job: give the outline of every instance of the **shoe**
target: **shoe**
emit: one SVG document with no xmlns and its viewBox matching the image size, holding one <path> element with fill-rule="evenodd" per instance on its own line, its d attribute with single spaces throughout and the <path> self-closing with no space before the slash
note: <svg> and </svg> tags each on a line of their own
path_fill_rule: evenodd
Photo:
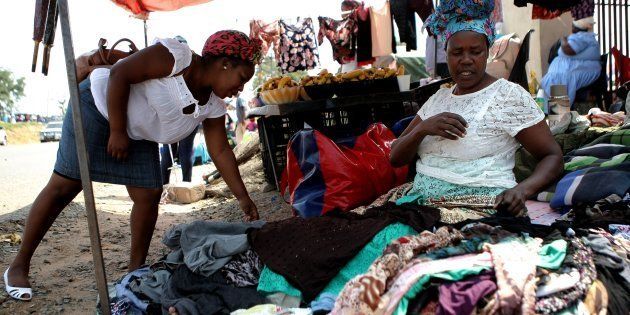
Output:
<svg viewBox="0 0 630 315">
<path fill-rule="evenodd" d="M 19 300 L 25 301 L 29 301 L 31 300 L 33 295 L 32 293 L 32 289 L 31 288 L 27 288 L 13 287 L 8 284 L 8 274 L 9 268 L 7 268 L 7 269 L 4 273 L 4 277 L 5 289 L 9 296 L 14 299 Z M 28 294 L 28 297 L 23 297 Z"/>
</svg>

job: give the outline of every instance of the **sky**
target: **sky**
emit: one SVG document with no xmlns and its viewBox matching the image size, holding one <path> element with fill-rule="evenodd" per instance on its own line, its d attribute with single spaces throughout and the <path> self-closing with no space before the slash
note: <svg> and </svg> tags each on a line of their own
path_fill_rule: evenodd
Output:
<svg viewBox="0 0 630 315">
<path fill-rule="evenodd" d="M 211 34 L 222 29 L 236 29 L 249 34 L 249 22 L 252 18 L 267 20 L 283 18 L 293 21 L 298 17 L 312 17 L 316 25 L 318 15 L 340 19 L 340 0 L 292 0 L 216 0 L 208 3 L 171 12 L 152 12 L 147 22 L 149 44 L 155 37 L 171 37 L 178 35 L 185 37 L 193 50 L 200 52 L 206 38 Z M 32 73 L 31 68 L 33 49 L 32 33 L 33 29 L 34 0 L 0 1 L 0 28 L 5 45 L 0 51 L 0 67 L 10 70 L 18 77 L 26 78 L 25 96 L 16 105 L 20 112 L 48 115 L 60 114 L 59 101 L 67 102 L 69 98 L 60 25 L 58 25 L 54 47 L 52 49 L 48 76 L 41 75 L 41 54 L 43 50 L 41 45 L 37 72 Z M 110 44 L 123 37 L 130 38 L 140 48 L 144 47 L 143 21 L 130 16 L 129 12 L 117 6 L 111 0 L 69 0 L 70 23 L 76 56 L 96 48 L 100 37 L 107 38 Z M 326 39 L 319 49 L 321 62 L 325 68 L 335 71 L 339 65 L 333 61 L 330 45 Z M 118 47 L 126 49 L 124 45 Z"/>
</svg>

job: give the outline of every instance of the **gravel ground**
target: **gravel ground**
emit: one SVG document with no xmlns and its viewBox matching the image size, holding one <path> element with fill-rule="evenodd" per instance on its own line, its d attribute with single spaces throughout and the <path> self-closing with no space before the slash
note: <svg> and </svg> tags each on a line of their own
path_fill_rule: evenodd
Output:
<svg viewBox="0 0 630 315">
<path fill-rule="evenodd" d="M 29 302 L 20 302 L 9 299 L 3 289 L 0 293 L 0 314 L 85 314 L 94 312 L 97 296 L 89 237 L 82 193 L 62 213 L 44 239 L 34 256 L 31 269 L 31 281 L 34 291 L 34 299 Z M 49 178 L 55 159 L 57 143 L 19 145 L 0 148 L 0 234 L 17 233 L 21 235 L 25 217 L 32 202 Z M 125 274 L 130 245 L 129 214 L 132 204 L 123 186 L 94 183 L 94 187 L 107 277 L 110 282 Z M 237 201 L 232 198 L 223 181 L 219 180 L 208 188 L 213 197 L 191 204 L 165 204 L 160 207 L 160 215 L 151 245 L 148 262 L 155 261 L 168 252 L 161 242 L 162 235 L 174 225 L 197 220 L 209 220 L 235 222 L 243 220 Z M 244 180 L 253 200 L 258 206 L 262 219 L 268 221 L 278 220 L 291 216 L 290 208 L 282 201 L 277 192 L 266 192 L 259 154 L 241 166 L 241 173 L 245 175 Z M 0 266 L 2 273 L 14 256 L 19 246 L 0 241 Z M 196 166 L 193 172 L 193 178 L 200 178 L 201 174 L 209 170 L 210 166 Z"/>
</svg>

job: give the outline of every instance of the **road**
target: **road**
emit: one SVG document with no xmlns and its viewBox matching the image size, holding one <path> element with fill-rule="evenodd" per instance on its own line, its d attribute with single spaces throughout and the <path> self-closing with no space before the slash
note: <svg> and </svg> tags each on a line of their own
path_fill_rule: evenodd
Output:
<svg viewBox="0 0 630 315">
<path fill-rule="evenodd" d="M 0 215 L 6 214 L 20 209 L 30 205 L 47 182 L 53 169 L 56 158 L 56 154 L 58 146 L 57 142 L 31 144 L 0 146 Z"/>
</svg>

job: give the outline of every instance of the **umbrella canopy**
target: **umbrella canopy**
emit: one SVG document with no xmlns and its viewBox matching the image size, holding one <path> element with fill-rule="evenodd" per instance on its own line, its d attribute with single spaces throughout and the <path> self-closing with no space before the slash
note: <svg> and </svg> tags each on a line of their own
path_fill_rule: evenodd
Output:
<svg viewBox="0 0 630 315">
<path fill-rule="evenodd" d="M 134 14 L 135 17 L 146 20 L 150 12 L 157 11 L 174 11 L 186 6 L 192 6 L 208 2 L 212 0 L 112 0 L 113 2 Z"/>
</svg>

